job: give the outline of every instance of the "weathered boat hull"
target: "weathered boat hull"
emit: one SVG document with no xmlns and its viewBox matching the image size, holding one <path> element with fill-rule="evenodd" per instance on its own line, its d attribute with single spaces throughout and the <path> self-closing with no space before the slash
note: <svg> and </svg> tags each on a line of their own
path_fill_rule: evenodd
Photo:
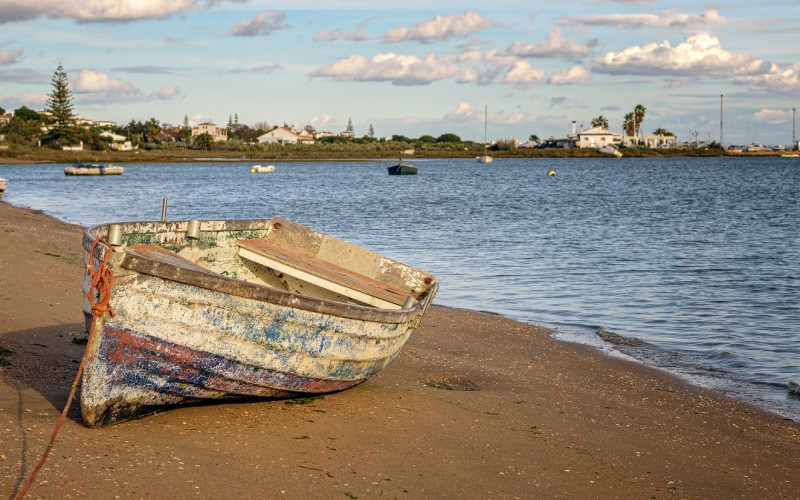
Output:
<svg viewBox="0 0 800 500">
<path fill-rule="evenodd" d="M 124 172 L 124 167 L 108 164 L 110 165 L 78 165 L 65 167 L 64 170 L 65 175 L 72 176 L 94 176 L 117 175 L 122 175 Z"/>
<path fill-rule="evenodd" d="M 99 427 L 130 419 L 173 405 L 245 397 L 288 397 L 332 392 L 352 387 L 385 368 L 397 356 L 435 294 L 438 285 L 424 273 L 404 267 L 410 295 L 420 298 L 415 304 L 388 309 L 323 298 L 231 277 L 189 264 L 175 269 L 160 262 L 147 260 L 147 252 L 137 251 L 145 233 L 135 232 L 149 226 L 162 236 L 163 244 L 198 261 L 197 255 L 206 255 L 204 264 L 219 265 L 255 282 L 250 273 L 264 271 L 247 265 L 235 266 L 236 254 L 229 243 L 242 235 L 259 237 L 268 221 L 214 221 L 202 223 L 209 229 L 206 233 L 230 234 L 186 244 L 181 233 L 187 223 L 144 223 L 127 225 L 126 242 L 111 256 L 115 274 L 111 303 L 116 315 L 99 316 L 88 350 L 81 391 L 81 411 L 87 426 Z M 105 237 L 106 226 L 88 229 L 83 242 L 86 249 L 97 236 Z M 84 279 L 84 291 L 89 291 L 89 280 Z M 287 288 L 310 286 L 301 282 Z M 400 264 L 388 259 L 384 266 Z M 235 227 L 213 231 L 229 224 Z M 83 307 L 89 319 L 88 302 Z"/>
</svg>

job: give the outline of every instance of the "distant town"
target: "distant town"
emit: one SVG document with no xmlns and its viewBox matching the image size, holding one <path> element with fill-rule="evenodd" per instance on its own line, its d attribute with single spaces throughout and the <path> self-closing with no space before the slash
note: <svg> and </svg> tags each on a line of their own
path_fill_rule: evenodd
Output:
<svg viewBox="0 0 800 500">
<path fill-rule="evenodd" d="M 624 116 L 622 134 L 610 130 L 609 119 L 601 115 L 591 120 L 589 128 L 577 127 L 575 120 L 565 125 L 565 136 L 541 138 L 534 133 L 523 139 L 516 138 L 488 140 L 484 143 L 462 140 L 458 135 L 447 132 L 438 136 L 424 135 L 414 138 L 398 135 L 378 137 L 370 123 L 367 133 L 357 136 L 350 118 L 345 130 L 337 132 L 317 130 L 311 125 L 299 127 L 285 123 L 275 126 L 262 121 L 251 125 L 240 123 L 237 114 L 229 116 L 225 127 L 209 121 L 192 125 L 186 115 L 180 125 L 161 123 L 154 117 L 145 122 L 133 120 L 121 126 L 112 121 L 83 118 L 75 114 L 66 74 L 60 64 L 52 79 L 53 90 L 48 96 L 46 108 L 38 111 L 22 106 L 15 110 L 7 111 L 0 106 L 0 155 L 5 157 L 35 154 L 37 149 L 44 149 L 77 152 L 199 151 L 238 152 L 255 154 L 310 153 L 321 155 L 334 152 L 346 152 L 365 155 L 388 156 L 413 152 L 448 154 L 455 156 L 466 156 L 488 150 L 503 156 L 590 156 L 592 152 L 617 156 L 628 155 L 639 156 L 693 154 L 779 154 L 798 150 L 800 145 L 794 135 L 790 147 L 766 147 L 756 143 L 725 148 L 718 142 L 699 140 L 696 131 L 688 139 L 680 142 L 674 133 L 660 127 L 649 134 L 644 132 L 646 109 L 641 103 Z"/>
</svg>

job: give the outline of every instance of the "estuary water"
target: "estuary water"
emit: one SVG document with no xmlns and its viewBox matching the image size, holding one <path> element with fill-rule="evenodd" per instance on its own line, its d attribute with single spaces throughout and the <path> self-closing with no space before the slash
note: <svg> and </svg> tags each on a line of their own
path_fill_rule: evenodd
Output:
<svg viewBox="0 0 800 500">
<path fill-rule="evenodd" d="M 387 176 L 386 161 L 276 163 L 275 173 L 249 174 L 251 163 L 210 161 L 181 164 L 128 164 L 122 177 L 65 177 L 62 165 L 0 165 L 0 177 L 11 179 L 3 201 L 43 211 L 64 220 L 83 225 L 128 220 L 159 220 L 164 196 L 169 200 L 168 219 L 250 219 L 279 215 L 372 249 L 436 275 L 441 284 L 438 304 L 497 313 L 521 320 L 556 327 L 560 338 L 592 344 L 611 354 L 631 357 L 800 421 L 800 397 L 788 394 L 787 381 L 800 381 L 800 160 L 774 157 L 767 158 L 581 159 L 498 159 L 486 166 L 471 160 L 413 160 L 421 169 L 417 176 Z"/>
</svg>

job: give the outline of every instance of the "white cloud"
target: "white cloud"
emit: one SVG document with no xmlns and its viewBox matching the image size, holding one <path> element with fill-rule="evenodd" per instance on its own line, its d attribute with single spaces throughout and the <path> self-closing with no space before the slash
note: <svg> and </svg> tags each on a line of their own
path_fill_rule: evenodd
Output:
<svg viewBox="0 0 800 500">
<path fill-rule="evenodd" d="M 458 104 L 457 108 L 446 115 L 444 119 L 453 120 L 461 120 L 473 118 L 475 114 L 474 110 L 470 104 L 466 102 L 462 102 Z"/>
<path fill-rule="evenodd" d="M 74 77 L 70 79 L 70 87 L 73 92 L 78 93 L 95 93 L 118 94 L 134 94 L 139 92 L 130 82 L 112 78 L 107 74 L 94 71 L 90 69 L 83 69 Z"/>
<path fill-rule="evenodd" d="M 545 73 L 543 69 L 539 68 L 533 68 L 529 61 L 518 61 L 510 68 L 503 79 L 503 83 L 511 84 L 523 87 L 528 87 L 534 84 L 543 82 L 545 79 Z"/>
<path fill-rule="evenodd" d="M 194 127 L 200 124 L 201 123 L 209 122 L 210 120 L 202 114 L 198 113 L 188 118 L 190 126 Z"/>
<path fill-rule="evenodd" d="M 20 95 L 0 95 L 0 102 L 7 111 L 9 110 L 16 109 L 24 105 L 30 108 L 41 109 L 45 106 L 47 99 L 47 94 L 30 93 Z"/>
<path fill-rule="evenodd" d="M 34 2 L 23 0 L 0 0 L 0 24 L 35 19 L 42 16 L 58 18 L 68 18 L 83 22 L 120 22 L 147 19 L 162 19 L 181 12 L 196 8 L 204 8 L 210 5 L 211 1 L 187 0 L 84 0 L 80 1 L 46 0 L 38 0 Z"/>
<path fill-rule="evenodd" d="M 151 94 L 150 93 L 150 97 L 161 100 L 168 100 L 176 97 L 181 94 L 180 87 L 174 86 L 165 86 L 158 91 Z"/>
<path fill-rule="evenodd" d="M 331 31 L 327 30 L 322 30 L 314 35 L 312 39 L 315 41 L 335 41 L 339 40 L 358 41 L 364 41 L 368 39 L 367 35 L 360 31 L 350 32 L 342 32 L 339 28 Z"/>
<path fill-rule="evenodd" d="M 347 81 L 369 81 L 390 82 L 395 85 L 425 85 L 435 81 L 453 77 L 461 70 L 458 65 L 454 63 L 452 57 L 437 58 L 434 54 L 429 54 L 424 60 L 412 55 L 401 55 L 393 53 L 376 54 L 370 59 L 357 55 L 352 55 L 333 64 L 319 68 L 311 73 L 310 77 L 325 77 Z"/>
<path fill-rule="evenodd" d="M 482 68 L 474 67 L 470 67 L 460 71 L 456 78 L 457 83 L 475 83 L 481 85 L 487 85 L 493 83 L 504 68 L 498 67 L 486 67 Z"/>
<path fill-rule="evenodd" d="M 236 36 L 246 36 L 267 35 L 278 30 L 286 29 L 289 27 L 283 22 L 286 18 L 286 14 L 282 12 L 272 11 L 264 11 L 254 17 L 252 21 L 243 20 L 229 30 L 229 34 Z"/>
<path fill-rule="evenodd" d="M 223 73 L 235 74 L 246 73 L 271 73 L 275 71 L 283 69 L 283 65 L 276 63 L 274 64 L 267 64 L 255 66 L 247 68 L 238 67 L 232 68 L 228 70 L 223 71 Z"/>
<path fill-rule="evenodd" d="M 440 40 L 452 37 L 466 36 L 481 30 L 496 26 L 495 22 L 473 11 L 469 11 L 463 14 L 454 14 L 447 16 L 436 15 L 432 20 L 422 21 L 414 25 L 412 29 L 401 27 L 387 31 L 384 35 L 384 40 L 388 42 L 396 42 L 409 40 L 425 42 L 435 40 Z"/>
<path fill-rule="evenodd" d="M 484 122 L 484 109 L 475 110 L 468 102 L 460 102 L 455 109 L 444 116 L 444 120 L 451 121 L 474 122 Z M 490 122 L 494 124 L 508 125 L 512 125 L 520 123 L 528 117 L 528 113 L 518 112 L 509 113 L 501 110 L 497 112 L 490 112 L 486 118 Z"/>
<path fill-rule="evenodd" d="M 771 65 L 751 56 L 733 53 L 723 49 L 718 38 L 713 35 L 701 32 L 687 37 L 682 43 L 672 47 L 668 41 L 629 47 L 619 52 L 609 52 L 602 58 L 596 60 L 595 72 L 618 74 L 631 74 L 693 76 L 699 77 L 714 74 L 732 73 L 742 75 L 754 75 L 768 71 Z"/>
<path fill-rule="evenodd" d="M 573 85 L 581 83 L 587 80 L 590 76 L 588 71 L 582 65 L 576 65 L 563 71 L 557 72 L 551 75 L 550 83 L 554 85 Z"/>
<path fill-rule="evenodd" d="M 765 108 L 754 114 L 755 121 L 764 122 L 770 124 L 781 124 L 790 121 L 792 115 L 791 111 L 768 109 Z"/>
<path fill-rule="evenodd" d="M 671 89 L 680 88 L 686 86 L 687 82 L 688 81 L 684 78 L 672 78 L 674 79 L 670 79 L 665 82 L 665 87 Z"/>
<path fill-rule="evenodd" d="M 701 14 L 684 14 L 672 11 L 663 11 L 658 14 L 637 13 L 633 14 L 612 14 L 565 18 L 564 24 L 573 25 L 578 24 L 590 26 L 614 26 L 619 29 L 625 27 L 634 28 L 653 27 L 689 29 L 704 29 L 725 24 L 726 19 L 718 14 L 717 10 L 710 9 Z"/>
<path fill-rule="evenodd" d="M 22 56 L 25 49 L 20 48 L 11 51 L 7 50 L 0 50 L 0 65 L 8 65 L 16 63 Z"/>
<path fill-rule="evenodd" d="M 377 19 L 375 18 L 368 18 L 357 25 L 355 31 L 351 32 L 346 32 L 339 29 L 330 30 L 324 29 L 315 34 L 312 39 L 315 41 L 330 41 L 345 40 L 358 42 L 367 40 L 370 38 L 364 33 L 364 29 L 371 23 Z"/>
<path fill-rule="evenodd" d="M 733 81 L 738 84 L 747 85 L 750 90 L 754 91 L 771 92 L 792 95 L 800 95 L 800 63 L 797 63 L 793 68 L 785 69 L 781 69 L 777 65 L 771 64 L 767 72 L 760 74 L 749 74 L 736 77 Z"/>
<path fill-rule="evenodd" d="M 581 43 L 574 40 L 565 38 L 560 29 L 555 29 L 550 32 L 545 40 L 539 43 L 524 44 L 520 42 L 516 41 L 506 50 L 507 54 L 519 57 L 562 58 L 572 58 L 583 57 L 589 54 L 591 50 L 596 44 L 596 40 L 591 40 Z"/>
<path fill-rule="evenodd" d="M 326 126 L 331 122 L 332 118 L 330 115 L 324 114 L 322 115 L 316 115 L 309 118 L 308 123 L 309 124 L 316 128 L 320 128 Z"/>
</svg>

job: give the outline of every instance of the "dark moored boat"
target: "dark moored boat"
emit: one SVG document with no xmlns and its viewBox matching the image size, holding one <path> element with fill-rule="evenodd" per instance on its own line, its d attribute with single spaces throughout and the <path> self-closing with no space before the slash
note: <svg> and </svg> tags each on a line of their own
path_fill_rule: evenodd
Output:
<svg viewBox="0 0 800 500">
<path fill-rule="evenodd" d="M 83 233 L 87 264 L 98 270 L 108 247 L 94 244 L 99 237 L 107 240 L 116 250 L 108 257 L 114 273 L 109 305 L 114 310 L 98 316 L 87 349 L 80 397 L 83 420 L 94 428 L 141 416 L 171 405 L 244 397 L 291 397 L 339 391 L 356 385 L 385 368 L 398 354 L 436 294 L 438 284 L 433 276 L 358 246 L 280 218 L 270 220 L 154 222 L 131 222 L 91 227 Z M 84 312 L 90 322 L 92 317 L 88 294 L 92 286 L 89 272 L 84 280 Z"/>
<path fill-rule="evenodd" d="M 396 165 L 391 166 L 387 168 L 389 175 L 414 175 L 418 173 L 419 169 L 417 166 L 409 164 L 403 163 L 401 159 Z"/>
</svg>

